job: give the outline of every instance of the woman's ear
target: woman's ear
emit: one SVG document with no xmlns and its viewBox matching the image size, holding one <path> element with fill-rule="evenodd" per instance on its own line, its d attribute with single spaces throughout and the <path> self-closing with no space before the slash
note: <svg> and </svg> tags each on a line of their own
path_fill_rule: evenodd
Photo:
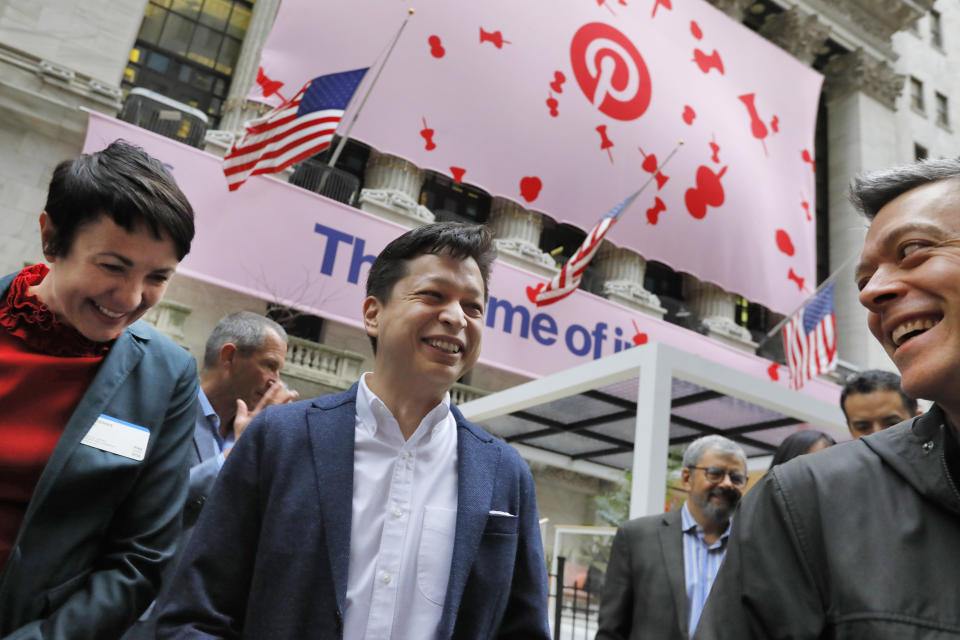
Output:
<svg viewBox="0 0 960 640">
<path fill-rule="evenodd" d="M 39 215 L 39 222 L 41 233 L 41 246 L 45 261 L 51 263 L 55 261 L 57 256 L 53 248 L 56 246 L 56 228 L 49 215 L 45 210 Z"/>
</svg>

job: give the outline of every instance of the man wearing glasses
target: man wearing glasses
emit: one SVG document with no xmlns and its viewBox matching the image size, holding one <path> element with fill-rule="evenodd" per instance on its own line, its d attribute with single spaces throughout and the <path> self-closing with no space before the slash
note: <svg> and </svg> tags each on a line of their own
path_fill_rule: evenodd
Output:
<svg viewBox="0 0 960 640">
<path fill-rule="evenodd" d="M 694 440 L 684 453 L 681 483 L 688 496 L 681 509 L 632 520 L 620 526 L 613 542 L 599 614 L 599 627 L 596 640 L 635 640 L 641 638 L 656 638 L 660 640 L 687 640 L 696 626 L 708 594 L 725 554 L 732 515 L 747 483 L 746 458 L 741 446 L 721 436 L 711 435 Z"/>
</svg>

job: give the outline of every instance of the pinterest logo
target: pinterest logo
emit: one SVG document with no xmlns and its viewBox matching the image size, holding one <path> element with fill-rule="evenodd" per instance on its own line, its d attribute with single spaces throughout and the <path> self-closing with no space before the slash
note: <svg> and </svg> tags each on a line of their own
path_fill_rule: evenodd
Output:
<svg viewBox="0 0 960 640">
<path fill-rule="evenodd" d="M 601 112 L 617 120 L 629 121 L 641 117 L 648 107 L 651 99 L 651 80 L 646 64 L 634 45 L 623 33 L 610 25 L 595 22 L 582 26 L 573 37 L 571 44 L 571 61 L 574 74 L 581 89 L 592 104 Z"/>
</svg>

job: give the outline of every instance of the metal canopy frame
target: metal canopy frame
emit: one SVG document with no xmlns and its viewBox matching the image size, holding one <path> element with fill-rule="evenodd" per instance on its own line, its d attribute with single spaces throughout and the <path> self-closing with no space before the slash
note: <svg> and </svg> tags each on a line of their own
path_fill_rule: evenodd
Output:
<svg viewBox="0 0 960 640">
<path fill-rule="evenodd" d="M 634 469 L 630 518 L 662 511 L 669 447 L 689 442 L 702 435 L 720 434 L 740 443 L 751 457 L 772 453 L 784 436 L 809 423 L 839 439 L 848 437 L 840 407 L 662 343 L 649 343 L 469 402 L 460 407 L 465 416 L 505 439 L 521 451 L 574 470 L 607 470 L 596 474 L 614 477 L 627 468 Z"/>
</svg>

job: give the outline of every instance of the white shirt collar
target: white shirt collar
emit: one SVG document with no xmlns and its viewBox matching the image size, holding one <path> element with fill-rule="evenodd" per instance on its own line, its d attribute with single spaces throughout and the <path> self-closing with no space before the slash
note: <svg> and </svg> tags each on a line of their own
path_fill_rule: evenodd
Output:
<svg viewBox="0 0 960 640">
<path fill-rule="evenodd" d="M 398 422 L 385 404 L 367 385 L 366 379 L 368 371 L 361 376 L 358 387 L 356 406 L 356 413 L 361 425 L 370 437 L 374 437 L 380 434 L 390 438 L 397 437 L 403 441 Z M 411 443 L 424 437 L 436 428 L 443 428 L 447 423 L 446 419 L 450 414 L 450 396 L 447 391 L 439 404 L 426 414 L 409 440 Z"/>
</svg>

